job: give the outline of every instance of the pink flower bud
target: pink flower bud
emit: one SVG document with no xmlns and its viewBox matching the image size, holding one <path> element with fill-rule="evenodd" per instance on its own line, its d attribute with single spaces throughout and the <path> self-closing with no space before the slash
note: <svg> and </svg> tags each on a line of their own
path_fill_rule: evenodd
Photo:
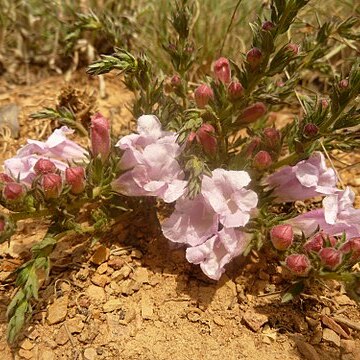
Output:
<svg viewBox="0 0 360 360">
<path fill-rule="evenodd" d="M 248 156 L 252 156 L 253 154 L 258 148 L 261 142 L 261 139 L 258 137 L 254 137 L 250 143 L 248 145 L 246 149 L 246 155 Z"/>
<path fill-rule="evenodd" d="M 231 78 L 231 73 L 230 64 L 227 58 L 223 57 L 220 57 L 219 59 L 215 61 L 214 66 L 214 68 L 215 78 L 222 82 L 226 84 L 230 82 Z"/>
<path fill-rule="evenodd" d="M 214 94 L 212 89 L 207 85 L 206 84 L 202 84 L 194 91 L 195 100 L 197 107 L 202 109 L 203 108 L 208 104 L 210 100 L 214 98 Z"/>
<path fill-rule="evenodd" d="M 205 123 L 201 125 L 201 127 L 197 130 L 196 134 L 197 140 L 202 146 L 204 150 L 204 152 L 210 155 L 214 155 L 216 153 L 217 145 L 217 140 L 215 137 L 215 130 L 213 126 L 209 124 Z"/>
<path fill-rule="evenodd" d="M 338 84 L 338 85 L 340 89 L 344 89 L 348 88 L 349 84 L 349 81 L 346 79 L 341 80 Z"/>
<path fill-rule="evenodd" d="M 297 55 L 299 52 L 299 45 L 293 43 L 289 43 L 286 47 L 286 50 L 292 53 L 293 55 Z"/>
<path fill-rule="evenodd" d="M 71 187 L 71 191 L 73 194 L 77 194 L 82 193 L 85 187 L 85 169 L 82 167 L 70 167 L 65 170 L 65 177 L 66 181 Z"/>
<path fill-rule="evenodd" d="M 268 168 L 272 165 L 272 159 L 270 155 L 267 151 L 261 150 L 255 155 L 253 161 L 253 165 L 256 169 L 260 170 L 264 170 Z"/>
<path fill-rule="evenodd" d="M 13 179 L 8 175 L 5 173 L 0 173 L 0 183 L 3 183 L 14 182 L 14 179 Z"/>
<path fill-rule="evenodd" d="M 62 179 L 60 175 L 52 173 L 48 173 L 43 175 L 42 180 L 41 182 L 44 193 L 46 199 L 57 198 L 58 198 L 61 192 L 62 188 Z"/>
<path fill-rule="evenodd" d="M 315 124 L 309 123 L 305 125 L 303 131 L 304 136 L 311 138 L 317 135 L 319 131 L 319 129 Z"/>
<path fill-rule="evenodd" d="M 175 88 L 178 88 L 181 84 L 181 79 L 179 75 L 173 75 L 170 81 L 171 82 L 171 86 Z"/>
<path fill-rule="evenodd" d="M 37 175 L 42 174 L 53 173 L 56 171 L 56 167 L 54 163 L 48 159 L 47 159 L 41 158 L 43 159 L 39 159 L 34 166 L 34 170 Z"/>
<path fill-rule="evenodd" d="M 337 244 L 337 240 L 336 238 L 332 236 L 328 236 L 322 232 L 318 232 L 320 233 L 315 234 L 312 238 L 305 243 L 303 247 L 308 253 L 312 252 L 316 252 L 317 254 L 324 246 L 326 241 L 327 243 L 328 241 L 328 245 L 335 246 L 336 242 Z"/>
<path fill-rule="evenodd" d="M 309 272 L 311 268 L 311 266 L 310 261 L 306 255 L 300 254 L 294 254 L 287 256 L 285 260 L 285 263 L 288 269 L 295 274 L 299 276 L 306 276 Z"/>
<path fill-rule="evenodd" d="M 324 266 L 329 269 L 334 270 L 342 263 L 342 255 L 341 251 L 335 249 L 330 247 L 326 247 L 326 248 L 321 249 L 318 254 Z"/>
<path fill-rule="evenodd" d="M 256 69 L 261 64 L 263 60 L 263 56 L 261 50 L 258 48 L 254 47 L 249 51 L 248 52 L 246 56 L 246 59 L 251 69 Z"/>
<path fill-rule="evenodd" d="M 273 29 L 276 26 L 270 21 L 265 21 L 262 25 L 262 29 L 265 31 L 269 31 Z"/>
<path fill-rule="evenodd" d="M 288 249 L 292 244 L 294 239 L 294 235 L 292 227 L 289 225 L 285 224 L 283 225 L 278 225 L 273 227 L 270 231 L 270 238 L 273 245 L 277 250 L 279 250 L 283 251 Z"/>
<path fill-rule="evenodd" d="M 360 260 L 360 237 L 356 238 L 353 238 L 347 241 L 343 244 L 339 250 L 344 254 L 348 254 L 350 253 L 352 254 L 350 258 L 350 260 L 356 262 Z"/>
<path fill-rule="evenodd" d="M 267 109 L 264 103 L 260 102 L 257 102 L 244 109 L 242 113 L 241 113 L 236 121 L 240 124 L 248 124 L 254 122 L 260 118 L 266 113 Z"/>
<path fill-rule="evenodd" d="M 234 101 L 240 98 L 243 94 L 244 89 L 240 82 L 234 82 L 234 81 L 230 83 L 228 87 L 228 92 L 230 100 Z"/>
<path fill-rule="evenodd" d="M 271 149 L 274 149 L 278 147 L 280 143 L 281 137 L 280 133 L 277 129 L 273 128 L 266 128 L 265 130 L 264 128 L 263 135 L 265 144 Z"/>
<path fill-rule="evenodd" d="M 7 182 L 3 189 L 3 195 L 4 199 L 8 201 L 12 201 L 20 199 L 23 195 L 24 193 L 24 189 L 22 185 L 16 182 Z"/>
<path fill-rule="evenodd" d="M 329 104 L 328 100 L 326 99 L 321 99 L 320 103 L 321 105 L 322 110 L 324 110 L 328 108 Z"/>
<path fill-rule="evenodd" d="M 110 130 L 110 124 L 108 120 L 99 113 L 97 113 L 91 117 L 90 135 L 91 141 L 91 148 L 93 157 L 95 158 L 99 156 L 103 162 L 109 157 L 111 147 Z"/>
</svg>

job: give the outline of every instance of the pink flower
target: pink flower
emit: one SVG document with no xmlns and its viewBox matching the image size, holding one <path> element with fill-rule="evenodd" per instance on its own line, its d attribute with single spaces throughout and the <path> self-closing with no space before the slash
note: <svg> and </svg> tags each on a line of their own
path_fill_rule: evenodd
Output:
<svg viewBox="0 0 360 360">
<path fill-rule="evenodd" d="M 160 122 L 156 116 L 152 115 L 142 115 L 137 121 L 137 134 L 132 134 L 122 137 L 115 146 L 124 151 L 119 164 L 122 170 L 126 170 L 132 168 L 143 160 L 143 153 L 145 148 L 149 145 L 156 143 L 166 145 L 170 156 L 175 157 L 180 154 L 181 150 L 180 146 L 176 142 L 176 134 L 173 132 L 162 131 Z"/>
<path fill-rule="evenodd" d="M 288 223 L 299 229 L 307 236 L 308 236 L 315 232 L 318 228 L 328 235 L 331 236 L 341 235 L 345 232 L 348 238 L 356 237 L 360 237 L 360 209 L 355 209 L 353 206 L 355 196 L 351 189 L 348 187 L 343 191 L 338 191 L 338 193 L 330 195 L 324 198 L 323 203 L 323 208 L 310 211 L 304 214 L 302 214 L 288 221 Z"/>
<path fill-rule="evenodd" d="M 225 84 L 230 82 L 231 78 L 231 73 L 230 64 L 228 59 L 224 57 L 220 57 L 219 59 L 215 61 L 214 65 L 214 69 L 215 77 L 220 81 Z"/>
<path fill-rule="evenodd" d="M 167 144 L 151 144 L 146 147 L 142 154 L 142 160 L 130 170 L 126 172 L 112 183 L 113 190 L 128 196 L 156 196 L 161 198 L 166 202 L 172 202 L 176 200 L 184 194 L 187 183 L 184 179 L 184 174 L 178 162 L 169 154 L 169 150 Z"/>
<path fill-rule="evenodd" d="M 235 257 L 241 254 L 247 247 L 249 240 L 243 232 L 230 228 L 224 228 L 200 245 L 187 248 L 186 253 L 186 258 L 190 263 L 199 264 L 203 272 L 211 279 L 218 280 L 225 271 L 224 266 L 228 263 Z"/>
<path fill-rule="evenodd" d="M 187 244 L 191 246 L 198 246 L 217 233 L 219 223 L 218 216 L 206 201 L 202 195 L 199 195 L 193 199 L 181 198 L 176 202 L 175 209 L 171 216 L 163 222 L 162 229 L 164 236 L 173 242 Z"/>
<path fill-rule="evenodd" d="M 319 152 L 315 152 L 309 159 L 301 161 L 296 166 L 285 166 L 271 175 L 266 179 L 266 183 L 271 187 L 274 188 L 273 194 L 278 202 L 289 201 L 304 200 L 315 196 L 333 194 L 338 190 L 336 187 L 336 175 L 334 170 L 330 168 L 327 168 L 323 154 Z"/>
<path fill-rule="evenodd" d="M 109 157 L 111 147 L 110 130 L 110 123 L 108 119 L 107 119 L 99 113 L 97 113 L 91 117 L 90 135 L 91 141 L 91 149 L 93 157 L 95 158 L 99 156 L 103 162 Z"/>
<path fill-rule="evenodd" d="M 185 191 L 187 183 L 184 179 L 185 175 L 176 159 L 180 152 L 180 148 L 176 141 L 176 134 L 162 131 L 160 122 L 155 116 L 149 115 L 143 115 L 138 120 L 138 134 L 131 134 L 122 138 L 116 145 L 125 151 L 120 161 L 120 167 L 124 170 L 128 170 L 112 183 L 113 189 L 122 194 L 130 196 L 156 196 L 161 198 L 166 202 L 172 202 L 182 196 Z"/>
<path fill-rule="evenodd" d="M 246 171 L 229 171 L 222 169 L 215 169 L 212 173 L 212 177 L 204 176 L 202 182 L 202 188 L 201 192 L 208 201 L 213 209 L 220 217 L 220 222 L 226 227 L 232 227 L 245 226 L 250 219 L 250 215 L 256 207 L 258 198 L 254 191 L 246 189 L 245 188 L 251 181 L 250 177 Z"/>
<path fill-rule="evenodd" d="M 31 185 L 32 181 L 35 177 L 34 165 L 41 159 L 46 159 L 50 160 L 55 164 L 56 168 L 63 172 L 68 166 L 68 162 L 82 161 L 86 160 L 88 154 L 86 150 L 71 140 L 67 139 L 66 135 L 75 132 L 63 125 L 60 129 L 56 129 L 45 142 L 34 140 L 27 140 L 27 145 L 20 149 L 15 157 L 5 160 L 4 165 L 5 171 L 7 174 L 19 179 L 23 183 L 27 185 Z"/>
</svg>

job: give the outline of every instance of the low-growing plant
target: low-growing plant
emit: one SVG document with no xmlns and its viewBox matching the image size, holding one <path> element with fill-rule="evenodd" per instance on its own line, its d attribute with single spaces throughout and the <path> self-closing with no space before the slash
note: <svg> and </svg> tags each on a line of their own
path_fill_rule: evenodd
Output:
<svg viewBox="0 0 360 360">
<path fill-rule="evenodd" d="M 86 150 L 67 138 L 68 128 L 57 129 L 46 142 L 30 142 L 4 164 L 5 172 L 1 174 L 2 204 L 11 211 L 0 220 L 1 241 L 9 241 L 19 220 L 27 218 L 47 218 L 51 224 L 45 238 L 33 247 L 31 260 L 17 270 L 17 292 L 8 308 L 8 339 L 13 341 L 31 312 L 33 303 L 38 297 L 40 269 L 51 272 L 49 257 L 59 238 L 74 233 L 100 235 L 130 211 L 146 206 L 156 211 L 156 204 L 146 202 L 147 196 L 169 204 L 175 203 L 174 211 L 161 225 L 163 235 L 171 241 L 186 246 L 186 260 L 199 266 L 210 279 L 218 280 L 225 271 L 225 266 L 236 256 L 247 255 L 253 248 L 275 258 L 292 274 L 292 286 L 284 291 L 283 301 L 289 301 L 315 279 L 335 279 L 343 282 L 350 296 L 359 302 L 360 292 L 360 274 L 354 265 L 360 261 L 360 210 L 354 207 L 354 192 L 348 187 L 344 187 L 331 161 L 331 150 L 336 149 L 349 153 L 360 147 L 359 127 L 360 119 L 358 100 L 360 85 L 360 64 L 350 47 L 348 65 L 340 72 L 331 62 L 333 44 L 359 38 L 359 18 L 354 18 L 321 24 L 313 33 L 295 41 L 287 37 L 298 13 L 308 5 L 309 0 L 273 0 L 268 11 L 251 26 L 253 37 L 246 52 L 233 59 L 222 56 L 214 60 L 212 72 L 193 83 L 192 69 L 197 66 L 198 45 L 192 37 L 193 3 L 183 0 L 174 5 L 171 17 L 172 32 L 162 47 L 169 57 L 173 71 L 166 76 L 145 54 L 136 55 L 118 47 L 113 55 L 105 55 L 88 67 L 88 74 L 97 75 L 117 70 L 122 73 L 124 83 L 135 95 L 132 111 L 137 121 L 137 132 L 121 137 L 115 145 L 111 142 L 109 121 L 100 114 L 93 114 L 89 131 L 91 143 L 90 149 Z M 295 202 L 322 197 L 322 207 L 299 214 Z M 322 76 L 327 87 L 316 89 L 308 89 L 305 76 L 310 72 Z M 269 116 L 287 108 L 293 115 L 286 123 L 269 122 Z M 85 226 L 79 219 L 87 219 Z"/>
</svg>

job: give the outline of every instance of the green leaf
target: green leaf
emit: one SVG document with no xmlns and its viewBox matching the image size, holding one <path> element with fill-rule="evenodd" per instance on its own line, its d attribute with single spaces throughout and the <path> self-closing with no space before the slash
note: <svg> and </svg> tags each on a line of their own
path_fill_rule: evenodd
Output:
<svg viewBox="0 0 360 360">
<path fill-rule="evenodd" d="M 23 300 L 17 307 L 14 314 L 13 315 L 10 319 L 7 330 L 7 338 L 10 343 L 13 343 L 16 337 L 19 333 L 23 326 L 25 322 L 25 316 L 26 314 L 29 310 L 29 305 L 27 301 Z"/>
</svg>

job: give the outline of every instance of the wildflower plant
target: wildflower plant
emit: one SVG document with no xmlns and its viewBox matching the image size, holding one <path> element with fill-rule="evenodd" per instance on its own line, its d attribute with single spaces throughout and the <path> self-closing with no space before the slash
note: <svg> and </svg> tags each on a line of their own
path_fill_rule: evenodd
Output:
<svg viewBox="0 0 360 360">
<path fill-rule="evenodd" d="M 227 59 L 223 54 L 214 61 L 206 76 L 192 74 L 199 45 L 194 43 L 191 32 L 193 4 L 188 0 L 177 1 L 171 16 L 171 35 L 163 46 L 171 61 L 173 72 L 165 76 L 144 54 L 136 55 L 118 47 L 113 55 L 105 55 L 88 67 L 88 74 L 97 75 L 116 70 L 122 74 L 124 83 L 135 95 L 132 111 L 137 121 L 137 131 L 111 142 L 110 123 L 100 114 L 94 114 L 87 132 L 90 136 L 91 149 L 85 149 L 67 138 L 71 130 L 65 127 L 56 130 L 45 143 L 31 140 L 12 158 L 5 161 L 4 172 L 0 177 L 1 203 L 12 212 L 0 218 L 1 241 L 9 241 L 18 221 L 25 218 L 46 218 L 52 221 L 45 238 L 33 247 L 31 260 L 17 270 L 18 291 L 8 307 L 9 328 L 8 339 L 13 341 L 29 315 L 39 290 L 38 269 L 51 270 L 49 256 L 60 238 L 73 233 L 97 235 L 107 230 L 127 212 L 145 203 L 147 197 L 174 204 L 172 213 L 161 223 L 162 234 L 172 242 L 184 245 L 188 262 L 200 266 L 206 276 L 218 281 L 231 260 L 254 249 L 270 249 L 279 262 L 292 273 L 294 286 L 284 295 L 283 300 L 290 300 L 315 278 L 342 280 L 349 294 L 359 302 L 360 274 L 354 266 L 359 261 L 360 211 L 354 207 L 354 192 L 349 188 L 341 188 L 338 173 L 325 161 L 332 150 L 350 151 L 360 147 L 358 128 L 360 123 L 358 99 L 360 87 L 360 62 L 354 58 L 348 71 L 341 75 L 334 69 L 329 91 L 323 94 L 307 90 L 300 82 L 306 72 L 332 65 L 326 58 L 333 34 L 346 39 L 359 39 L 354 18 L 340 23 L 320 25 L 314 37 L 292 40 L 287 37 L 297 16 L 307 6 L 308 0 L 274 0 L 264 16 L 251 25 L 253 37 L 247 52 L 234 59 Z M 303 109 L 287 124 L 268 123 L 269 114 L 286 107 Z M 300 200 L 311 200 L 322 196 L 322 207 L 298 215 L 294 202 Z M 89 217 L 89 224 L 85 226 L 76 221 L 80 213 Z"/>
</svg>

